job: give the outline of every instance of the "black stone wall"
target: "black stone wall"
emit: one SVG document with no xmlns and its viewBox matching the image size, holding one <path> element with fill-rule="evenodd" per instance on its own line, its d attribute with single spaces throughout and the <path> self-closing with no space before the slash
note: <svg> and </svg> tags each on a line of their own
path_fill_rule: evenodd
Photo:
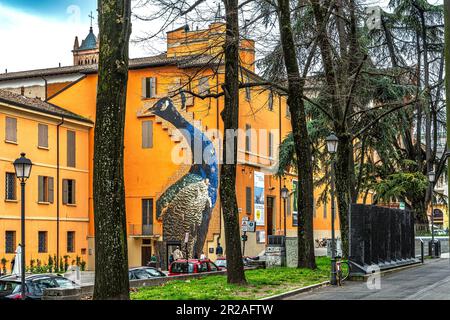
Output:
<svg viewBox="0 0 450 320">
<path fill-rule="evenodd" d="M 365 265 L 380 264 L 389 264 L 414 258 L 415 254 L 414 222 L 412 213 L 409 211 L 366 205 L 354 204 L 351 206 L 350 219 L 350 260 L 361 266 Z"/>
</svg>

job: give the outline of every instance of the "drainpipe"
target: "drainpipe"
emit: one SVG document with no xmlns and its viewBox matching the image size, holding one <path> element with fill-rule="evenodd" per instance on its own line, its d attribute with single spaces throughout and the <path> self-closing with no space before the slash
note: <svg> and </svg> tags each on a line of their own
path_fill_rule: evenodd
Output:
<svg viewBox="0 0 450 320">
<path fill-rule="evenodd" d="M 60 237 L 60 128 L 64 123 L 64 117 L 62 117 L 60 122 L 57 126 L 57 166 L 56 189 L 56 216 L 57 221 L 56 242 L 56 252 L 57 260 L 55 265 L 58 268 L 60 257 L 59 247 Z"/>
</svg>

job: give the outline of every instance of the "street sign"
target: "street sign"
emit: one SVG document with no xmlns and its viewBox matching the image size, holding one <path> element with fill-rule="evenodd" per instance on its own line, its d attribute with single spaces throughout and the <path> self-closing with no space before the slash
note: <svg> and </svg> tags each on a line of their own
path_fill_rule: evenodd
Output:
<svg viewBox="0 0 450 320">
<path fill-rule="evenodd" d="M 254 221 L 248 221 L 247 226 L 247 231 L 250 232 L 255 232 L 256 230 L 256 222 Z"/>
<path fill-rule="evenodd" d="M 399 207 L 400 210 L 405 210 L 405 203 L 404 202 L 400 202 Z"/>
<path fill-rule="evenodd" d="M 185 233 L 185 236 L 184 243 L 188 243 L 189 241 L 189 233 L 187 233 L 189 232 Z"/>
</svg>

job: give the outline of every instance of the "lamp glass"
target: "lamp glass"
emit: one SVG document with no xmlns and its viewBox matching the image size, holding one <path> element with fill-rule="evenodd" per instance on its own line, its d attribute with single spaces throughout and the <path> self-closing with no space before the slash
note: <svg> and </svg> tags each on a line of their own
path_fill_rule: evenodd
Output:
<svg viewBox="0 0 450 320">
<path fill-rule="evenodd" d="M 435 180 L 435 173 L 434 171 L 430 171 L 428 174 L 429 183 L 430 182 L 432 182 L 432 184 Z"/>
<path fill-rule="evenodd" d="M 283 199 L 287 199 L 289 190 L 285 187 L 287 186 L 284 186 L 281 190 L 281 196 Z"/>
<path fill-rule="evenodd" d="M 15 160 L 13 166 L 14 164 L 15 171 L 16 173 L 16 177 L 21 180 L 24 181 L 30 177 L 31 170 L 32 166 L 32 162 L 28 159 L 25 157 L 25 153 L 22 153 L 20 158 Z"/>
<path fill-rule="evenodd" d="M 338 144 L 338 138 L 333 134 L 332 134 L 326 138 L 327 148 L 328 152 L 332 154 L 336 153 Z"/>
</svg>

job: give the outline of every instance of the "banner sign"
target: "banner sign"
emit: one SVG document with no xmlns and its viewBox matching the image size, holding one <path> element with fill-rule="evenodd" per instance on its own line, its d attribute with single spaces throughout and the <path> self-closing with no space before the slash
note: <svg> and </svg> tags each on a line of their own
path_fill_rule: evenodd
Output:
<svg viewBox="0 0 450 320">
<path fill-rule="evenodd" d="M 255 217 L 255 221 L 257 226 L 264 226 L 265 224 L 265 220 L 264 203 L 265 199 L 264 186 L 264 173 L 255 171 L 254 174 L 254 203 Z"/>
<path fill-rule="evenodd" d="M 292 193 L 292 197 L 289 198 L 289 201 L 293 201 L 292 206 L 293 210 L 292 211 L 293 226 L 297 226 L 298 224 L 298 206 L 297 208 L 298 202 L 298 182 L 297 180 L 293 180 Z"/>
</svg>

